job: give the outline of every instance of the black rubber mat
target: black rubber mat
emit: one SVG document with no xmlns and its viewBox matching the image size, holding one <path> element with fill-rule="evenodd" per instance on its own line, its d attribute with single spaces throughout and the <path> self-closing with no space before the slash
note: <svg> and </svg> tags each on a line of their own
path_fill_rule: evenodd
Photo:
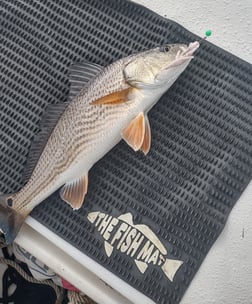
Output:
<svg viewBox="0 0 252 304">
<path fill-rule="evenodd" d="M 84 206 L 76 212 L 59 200 L 57 193 L 38 206 L 32 213 L 33 217 L 122 279 L 158 303 L 178 303 L 210 248 L 222 230 L 232 208 L 251 178 L 252 166 L 252 72 L 251 65 L 203 40 L 201 46 L 187 70 L 151 111 L 149 116 L 152 129 L 152 148 L 147 157 L 132 151 L 123 141 L 93 167 L 90 173 L 88 194 Z M 0 191 L 7 193 L 18 190 L 22 184 L 22 174 L 32 140 L 38 129 L 39 122 L 47 104 L 65 101 L 69 90 L 68 69 L 73 62 L 88 60 L 99 64 L 106 65 L 123 56 L 167 42 L 189 42 L 199 38 L 179 25 L 130 2 L 114 0 L 67 0 L 51 1 L 47 0 L 33 1 L 1 0 L 0 5 L 1 31 L 0 46 Z M 105 251 L 104 242 L 108 244 L 115 235 L 116 226 L 123 219 L 114 222 L 105 236 L 97 221 L 90 221 L 90 213 L 98 211 L 116 218 L 129 212 L 134 217 L 132 227 L 139 233 L 141 225 L 148 225 L 148 233 L 139 235 L 149 250 L 146 254 L 147 267 L 144 273 L 140 272 L 135 262 L 139 257 L 139 246 L 137 257 L 118 245 Z M 162 267 L 164 258 L 184 261 L 172 280 L 166 277 Z M 144 239 L 152 231 L 167 251 L 161 258 L 155 247 L 148 248 L 152 242 Z M 135 239 L 133 233 L 122 244 L 129 247 Z M 147 256 L 153 253 L 152 260 Z"/>
</svg>

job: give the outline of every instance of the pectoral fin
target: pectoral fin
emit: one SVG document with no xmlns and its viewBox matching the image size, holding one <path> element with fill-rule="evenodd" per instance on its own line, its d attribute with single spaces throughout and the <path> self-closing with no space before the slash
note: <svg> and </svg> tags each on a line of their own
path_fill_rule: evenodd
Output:
<svg viewBox="0 0 252 304">
<path fill-rule="evenodd" d="M 113 249 L 112 245 L 107 242 L 108 241 L 105 241 L 104 246 L 105 246 L 105 250 L 108 257 L 110 257 L 113 251 Z"/>
<path fill-rule="evenodd" d="M 71 205 L 73 209 L 78 209 L 81 207 L 88 189 L 88 175 L 85 175 L 85 176 L 65 184 L 60 191 L 60 195 L 61 199 Z"/>
<path fill-rule="evenodd" d="M 114 105 L 123 103 L 129 100 L 129 94 L 131 93 L 132 89 L 133 88 L 128 88 L 123 90 L 115 92 L 114 92 L 103 97 L 91 103 L 94 105 L 106 105 L 110 104 L 110 105 L 114 104 Z"/>
<path fill-rule="evenodd" d="M 141 150 L 146 156 L 148 152 L 149 152 L 151 144 L 151 131 L 149 121 L 147 115 L 145 117 L 145 131 L 144 138 L 141 148 Z"/>
</svg>

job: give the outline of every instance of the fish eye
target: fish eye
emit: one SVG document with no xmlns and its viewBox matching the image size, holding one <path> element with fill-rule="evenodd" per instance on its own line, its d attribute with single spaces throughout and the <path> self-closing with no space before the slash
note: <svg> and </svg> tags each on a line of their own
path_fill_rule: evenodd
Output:
<svg viewBox="0 0 252 304">
<path fill-rule="evenodd" d="M 169 52 L 170 48 L 170 46 L 166 45 L 161 47 L 160 46 L 160 51 L 163 52 Z"/>
</svg>

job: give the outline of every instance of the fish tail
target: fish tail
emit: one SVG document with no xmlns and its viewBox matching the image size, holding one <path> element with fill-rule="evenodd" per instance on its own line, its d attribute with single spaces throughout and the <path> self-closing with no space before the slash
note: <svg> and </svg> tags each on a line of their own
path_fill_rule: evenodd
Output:
<svg viewBox="0 0 252 304">
<path fill-rule="evenodd" d="M 175 275 L 178 270 L 183 263 L 184 262 L 180 260 L 166 259 L 166 260 L 162 267 L 161 267 L 163 271 L 170 281 L 173 281 Z"/>
<path fill-rule="evenodd" d="M 4 235 L 5 240 L 6 244 L 10 244 L 13 242 L 17 235 L 25 219 L 25 217 L 24 216 L 20 214 L 12 208 L 15 197 L 15 194 L 9 194 L 5 195 L 0 195 L 0 230 Z"/>
</svg>

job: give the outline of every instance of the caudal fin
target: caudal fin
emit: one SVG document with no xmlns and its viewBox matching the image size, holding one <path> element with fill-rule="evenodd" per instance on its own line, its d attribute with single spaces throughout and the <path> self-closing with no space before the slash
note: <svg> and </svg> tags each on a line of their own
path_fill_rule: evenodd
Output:
<svg viewBox="0 0 252 304">
<path fill-rule="evenodd" d="M 183 263 L 184 262 L 180 260 L 166 259 L 166 260 L 163 266 L 162 265 L 162 269 L 170 281 L 173 281 L 175 275 L 178 270 Z"/>
<path fill-rule="evenodd" d="M 2 233 L 3 233 L 5 238 L 6 244 L 10 244 L 13 242 L 17 235 L 25 219 L 25 217 L 20 214 L 10 207 L 8 205 L 11 199 L 11 196 L 6 195 L 2 195 L 1 197 L 0 195 L 0 229 Z"/>
</svg>

